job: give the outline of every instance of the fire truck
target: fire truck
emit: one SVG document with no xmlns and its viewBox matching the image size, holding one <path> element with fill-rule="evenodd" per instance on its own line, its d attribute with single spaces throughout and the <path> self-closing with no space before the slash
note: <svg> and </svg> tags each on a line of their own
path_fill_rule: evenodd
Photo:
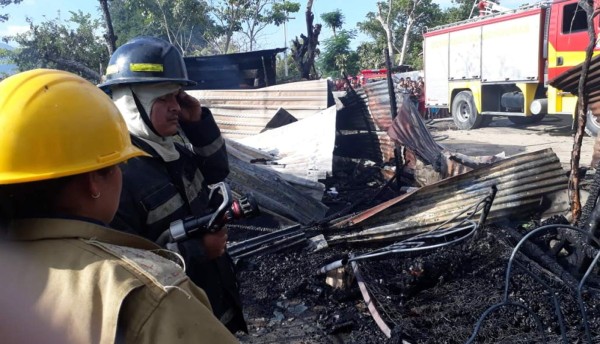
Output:
<svg viewBox="0 0 600 344">
<path fill-rule="evenodd" d="M 358 76 L 359 82 L 362 85 L 373 82 L 383 80 L 387 78 L 387 69 L 369 69 L 367 70 L 361 70 Z"/>
<path fill-rule="evenodd" d="M 584 61 L 588 41 L 587 23 L 585 11 L 578 5 L 577 0 L 555 0 L 551 2 L 543 2 L 503 11 L 482 12 L 480 16 L 463 21 L 434 28 L 424 33 L 424 72 L 426 89 L 425 94 L 426 106 L 430 108 L 448 108 L 458 129 L 468 130 L 488 125 L 494 116 L 507 116 L 510 121 L 517 124 L 537 123 L 547 114 L 575 114 L 577 97 L 547 85 L 549 81 Z M 595 137 L 600 130 L 600 126 L 595 116 L 588 110 L 587 133 Z M 598 17 L 593 22 L 598 28 Z"/>
</svg>

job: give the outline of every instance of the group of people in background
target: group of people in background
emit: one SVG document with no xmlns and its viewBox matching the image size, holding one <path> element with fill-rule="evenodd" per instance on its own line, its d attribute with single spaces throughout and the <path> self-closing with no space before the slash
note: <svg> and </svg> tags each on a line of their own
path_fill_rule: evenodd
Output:
<svg viewBox="0 0 600 344">
<path fill-rule="evenodd" d="M 345 81 L 347 80 L 343 78 L 335 79 L 333 82 L 333 89 L 336 91 L 348 91 L 351 87 L 354 89 L 361 87 L 361 83 L 358 76 L 348 76 L 348 81 Z"/>
<path fill-rule="evenodd" d="M 425 95 L 425 86 L 423 78 L 419 77 L 415 80 L 413 80 L 409 77 L 403 78 L 401 77 L 396 85 L 397 91 L 404 94 L 408 94 L 411 101 L 417 109 L 422 118 L 426 118 Z"/>
<path fill-rule="evenodd" d="M 420 76 L 414 80 L 409 77 L 401 77 L 398 79 L 395 78 L 396 91 L 403 94 L 408 94 L 410 100 L 418 111 L 422 118 L 427 118 L 427 110 L 425 106 L 425 84 L 423 78 Z M 333 86 L 335 91 L 347 91 L 351 88 L 356 90 L 362 86 L 361 78 L 357 76 L 349 76 L 347 80 L 343 78 L 337 79 L 333 81 Z"/>
</svg>

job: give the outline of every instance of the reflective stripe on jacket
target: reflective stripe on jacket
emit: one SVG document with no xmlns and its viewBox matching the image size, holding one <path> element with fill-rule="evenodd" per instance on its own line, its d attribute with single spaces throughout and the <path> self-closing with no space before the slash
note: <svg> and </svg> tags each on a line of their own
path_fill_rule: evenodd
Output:
<svg viewBox="0 0 600 344">
<path fill-rule="evenodd" d="M 148 153 L 152 157 L 135 157 L 122 165 L 123 179 L 123 188 L 118 212 L 112 224 L 114 228 L 140 235 L 155 242 L 163 231 L 168 229 L 170 224 L 174 221 L 191 216 L 200 216 L 208 214 L 208 185 L 224 180 L 229 172 L 226 147 L 217 125 L 208 109 L 203 108 L 202 118 L 198 123 L 181 124 L 186 138 L 193 147 L 189 148 L 179 143 L 174 144 L 180 155 L 178 160 L 166 162 L 146 143 L 132 135 L 132 143 Z M 226 254 L 212 261 L 207 261 L 200 238 L 179 243 L 179 249 L 186 262 L 188 277 L 208 294 L 215 315 L 223 321 L 232 332 L 248 330 L 243 317 L 238 285 L 231 257 Z"/>
</svg>

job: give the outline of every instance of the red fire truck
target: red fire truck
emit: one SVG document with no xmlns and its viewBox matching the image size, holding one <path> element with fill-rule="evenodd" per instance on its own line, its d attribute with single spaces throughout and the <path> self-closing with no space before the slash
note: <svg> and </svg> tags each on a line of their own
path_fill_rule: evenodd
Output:
<svg viewBox="0 0 600 344">
<path fill-rule="evenodd" d="M 494 116 L 507 116 L 513 122 L 519 124 L 534 123 L 541 120 L 546 114 L 575 114 L 576 97 L 547 85 L 547 82 L 569 69 L 583 62 L 588 41 L 587 23 L 585 11 L 578 5 L 577 0 L 554 0 L 521 7 L 516 9 L 486 14 L 464 21 L 434 28 L 424 34 L 424 70 L 426 89 L 426 107 L 447 108 L 452 114 L 455 124 L 461 129 L 469 130 L 488 124 Z M 600 130 L 596 117 L 588 113 L 587 133 L 595 136 Z M 598 16 L 593 22 L 598 28 Z"/>
<path fill-rule="evenodd" d="M 387 69 L 369 69 L 367 70 L 361 70 L 358 76 L 359 82 L 362 85 L 373 82 L 383 80 L 387 78 Z"/>
</svg>

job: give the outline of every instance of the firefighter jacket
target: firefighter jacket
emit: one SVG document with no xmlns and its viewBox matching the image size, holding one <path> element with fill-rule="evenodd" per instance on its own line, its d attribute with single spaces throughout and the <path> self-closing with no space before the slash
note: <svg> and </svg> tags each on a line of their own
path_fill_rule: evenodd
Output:
<svg viewBox="0 0 600 344">
<path fill-rule="evenodd" d="M 16 220 L 7 227 L 5 240 L 0 240 L 0 271 L 2 278 L 0 305 L 3 314 L 9 316 L 1 322 L 16 321 L 3 337 L 2 342 L 16 342 L 15 338 L 28 342 L 25 338 L 46 337 L 39 342 L 52 342 L 58 338 L 64 343 L 233 343 L 237 340 L 213 315 L 207 298 L 203 291 L 190 282 L 178 264 L 159 255 L 160 247 L 142 238 L 117 231 L 83 219 L 40 218 Z"/>
<path fill-rule="evenodd" d="M 132 143 L 153 156 L 132 158 L 122 165 L 123 177 L 123 187 L 119 209 L 112 225 L 115 228 L 140 235 L 155 242 L 162 232 L 168 229 L 171 222 L 191 216 L 201 216 L 209 213 L 208 205 L 209 185 L 224 180 L 229 172 L 227 154 L 224 141 L 210 111 L 203 107 L 202 119 L 196 123 L 182 123 L 182 129 L 189 144 L 174 143 L 180 157 L 173 161 L 166 162 L 149 144 L 132 135 Z M 243 316 L 238 284 L 233 263 L 228 253 L 211 261 L 206 259 L 201 241 L 196 238 L 178 244 L 178 248 L 186 263 L 186 271 L 191 280 L 206 292 L 213 308 L 214 314 L 234 333 L 240 330 L 248 332 Z"/>
</svg>

